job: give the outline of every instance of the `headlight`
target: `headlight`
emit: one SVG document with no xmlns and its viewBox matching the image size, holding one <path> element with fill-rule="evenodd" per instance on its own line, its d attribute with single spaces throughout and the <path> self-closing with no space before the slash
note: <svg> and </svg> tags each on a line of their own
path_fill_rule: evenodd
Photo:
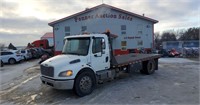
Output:
<svg viewBox="0 0 200 105">
<path fill-rule="evenodd" d="M 59 74 L 60 77 L 68 77 L 73 75 L 73 71 L 71 70 L 66 70 L 68 71 L 64 71 L 60 73 Z"/>
</svg>

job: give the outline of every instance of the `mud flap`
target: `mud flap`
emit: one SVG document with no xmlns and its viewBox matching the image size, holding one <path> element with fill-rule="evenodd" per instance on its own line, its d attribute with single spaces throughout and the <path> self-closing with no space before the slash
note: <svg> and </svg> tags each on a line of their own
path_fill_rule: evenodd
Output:
<svg viewBox="0 0 200 105">
<path fill-rule="evenodd" d="M 158 70 L 158 58 L 154 59 L 155 63 L 155 70 Z"/>
</svg>

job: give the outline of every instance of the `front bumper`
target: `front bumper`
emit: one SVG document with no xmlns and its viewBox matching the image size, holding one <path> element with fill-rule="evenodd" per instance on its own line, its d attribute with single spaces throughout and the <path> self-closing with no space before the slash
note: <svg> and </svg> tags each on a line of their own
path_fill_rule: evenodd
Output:
<svg viewBox="0 0 200 105">
<path fill-rule="evenodd" d="M 74 80 L 57 80 L 51 79 L 41 76 L 40 78 L 43 84 L 47 85 L 56 89 L 73 89 L 74 84 Z"/>
</svg>

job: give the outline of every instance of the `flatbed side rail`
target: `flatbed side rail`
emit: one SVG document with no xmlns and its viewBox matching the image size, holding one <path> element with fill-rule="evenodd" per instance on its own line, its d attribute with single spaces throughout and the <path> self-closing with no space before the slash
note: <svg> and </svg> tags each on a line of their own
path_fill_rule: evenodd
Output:
<svg viewBox="0 0 200 105">
<path fill-rule="evenodd" d="M 159 54 L 147 54 L 149 55 L 145 54 L 128 54 L 130 55 L 126 55 L 116 56 L 116 61 L 118 61 L 114 64 L 113 64 L 112 68 L 116 68 L 125 66 L 130 65 L 137 63 L 142 63 L 140 62 L 147 61 L 153 59 L 158 59 L 162 56 Z"/>
</svg>

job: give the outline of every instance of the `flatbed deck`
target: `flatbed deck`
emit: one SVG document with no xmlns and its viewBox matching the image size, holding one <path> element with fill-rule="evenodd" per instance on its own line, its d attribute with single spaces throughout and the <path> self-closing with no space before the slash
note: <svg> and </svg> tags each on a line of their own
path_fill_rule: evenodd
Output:
<svg viewBox="0 0 200 105">
<path fill-rule="evenodd" d="M 130 54 L 117 56 L 113 56 L 116 58 L 114 59 L 112 59 L 112 66 L 114 67 L 118 67 L 130 64 L 132 64 L 148 60 L 153 59 L 159 58 L 162 56 L 159 54 L 139 54 L 134 53 Z"/>
</svg>

